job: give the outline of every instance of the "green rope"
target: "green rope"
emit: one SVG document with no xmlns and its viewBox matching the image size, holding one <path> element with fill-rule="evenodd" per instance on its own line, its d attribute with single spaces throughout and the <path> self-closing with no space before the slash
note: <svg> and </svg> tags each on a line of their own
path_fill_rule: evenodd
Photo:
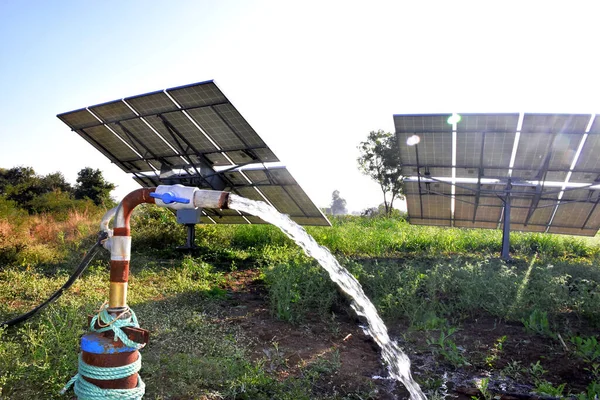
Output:
<svg viewBox="0 0 600 400">
<path fill-rule="evenodd" d="M 145 344 L 138 343 L 129 339 L 125 333 L 120 329 L 124 327 L 134 327 L 138 328 L 139 324 L 136 316 L 133 310 L 129 309 L 130 317 L 123 319 L 116 319 L 111 315 L 110 315 L 106 306 L 103 310 L 92 319 L 90 323 L 90 330 L 99 333 L 111 330 L 114 332 L 114 341 L 121 340 L 126 346 L 140 350 Z M 109 325 L 101 328 L 95 328 L 95 324 L 98 319 L 100 319 L 101 325 Z"/>
<path fill-rule="evenodd" d="M 103 389 L 83 379 L 83 377 L 100 380 L 113 380 L 125 378 L 138 372 L 141 368 L 141 353 L 134 363 L 118 367 L 99 367 L 90 365 L 84 362 L 80 353 L 78 373 L 64 386 L 60 393 L 64 394 L 73 384 L 75 393 L 79 400 L 99 400 L 103 399 L 126 400 L 141 400 L 145 392 L 145 384 L 138 375 L 138 383 L 136 387 L 131 389 Z"/>
<path fill-rule="evenodd" d="M 141 353 L 134 363 L 123 366 L 115 367 L 99 367 L 86 364 L 83 360 L 80 353 L 79 360 L 78 373 L 70 379 L 60 393 L 64 394 L 72 385 L 79 400 L 99 400 L 103 399 L 116 400 L 141 400 L 145 392 L 145 384 L 138 375 L 138 383 L 136 387 L 131 389 L 103 389 L 83 379 L 84 377 L 92 379 L 103 380 L 113 380 L 125 378 L 138 372 L 141 368 Z M 119 340 L 128 347 L 138 350 L 146 345 L 143 343 L 138 343 L 129 339 L 126 334 L 121 329 L 125 327 L 140 327 L 134 311 L 130 309 L 126 310 L 130 315 L 126 318 L 120 318 L 122 316 L 112 317 L 106 307 L 91 319 L 90 326 L 90 330 L 99 333 L 106 332 L 110 330 L 114 331 L 114 341 Z M 99 319 L 100 328 L 95 328 L 96 323 Z"/>
</svg>

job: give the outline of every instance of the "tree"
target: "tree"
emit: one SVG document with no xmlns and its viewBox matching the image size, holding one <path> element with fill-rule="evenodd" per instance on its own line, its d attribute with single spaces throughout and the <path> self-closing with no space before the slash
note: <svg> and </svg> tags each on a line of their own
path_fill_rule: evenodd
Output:
<svg viewBox="0 0 600 400">
<path fill-rule="evenodd" d="M 91 200 L 97 205 L 103 205 L 111 202 L 110 193 L 116 186 L 112 183 L 106 181 L 102 175 L 102 172 L 98 169 L 94 169 L 87 167 L 79 171 L 76 181 L 77 183 L 74 192 L 75 199 L 85 199 L 87 198 Z"/>
<path fill-rule="evenodd" d="M 41 178 L 40 184 L 43 189 L 44 193 L 59 191 L 65 193 L 73 193 L 73 189 L 70 183 L 67 182 L 64 176 L 61 172 L 54 172 L 56 173 L 51 173 Z"/>
<path fill-rule="evenodd" d="M 0 170 L 0 194 L 4 194 L 8 200 L 14 201 L 21 207 L 28 208 L 29 202 L 44 191 L 40 183 L 41 178 L 36 174 L 33 168 L 29 167 L 20 166 L 7 169 Z"/>
<path fill-rule="evenodd" d="M 392 134 L 379 130 L 377 131 L 371 131 L 366 141 L 360 143 L 358 147 L 360 154 L 358 161 L 360 171 L 374 180 L 379 183 L 383 196 L 386 216 L 390 216 L 393 209 L 393 204 L 395 199 L 402 199 L 403 181 L 402 171 L 396 137 Z"/>
<path fill-rule="evenodd" d="M 348 213 L 347 211 L 346 204 L 347 204 L 346 200 L 340 197 L 339 192 L 338 190 L 334 190 L 332 194 L 332 201 L 330 206 L 332 215 L 344 215 Z"/>
</svg>

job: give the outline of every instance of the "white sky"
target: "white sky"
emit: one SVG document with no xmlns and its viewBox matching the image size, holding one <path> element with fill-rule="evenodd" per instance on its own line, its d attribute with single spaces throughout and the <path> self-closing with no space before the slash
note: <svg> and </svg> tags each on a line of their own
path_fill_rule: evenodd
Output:
<svg viewBox="0 0 600 400">
<path fill-rule="evenodd" d="M 0 167 L 32 166 L 40 175 L 60 170 L 74 184 L 77 172 L 85 166 L 102 169 L 106 178 L 120 187 L 112 194 L 118 199 L 139 186 L 135 182 L 56 118 L 56 114 L 124 97 L 213 78 L 225 94 L 282 161 L 317 205 L 328 207 L 333 190 L 339 190 L 351 210 L 360 210 L 383 202 L 378 185 L 357 172 L 357 145 L 373 130 L 394 131 L 392 114 L 452 112 L 534 112 L 599 113 L 598 44 L 599 35 L 597 19 L 600 3 L 589 1 L 370 1 L 172 1 L 29 1 L 3 0 L 0 6 Z"/>
</svg>

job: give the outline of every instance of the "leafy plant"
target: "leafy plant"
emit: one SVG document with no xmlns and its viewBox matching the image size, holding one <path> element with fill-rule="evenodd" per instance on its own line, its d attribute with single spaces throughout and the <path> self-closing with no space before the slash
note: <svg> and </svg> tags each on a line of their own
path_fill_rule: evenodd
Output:
<svg viewBox="0 0 600 400">
<path fill-rule="evenodd" d="M 453 327 L 445 331 L 444 329 L 440 329 L 440 336 L 436 339 L 426 339 L 429 345 L 434 347 L 433 352 L 439 354 L 447 361 L 451 363 L 455 368 L 469 364 L 456 344 L 449 337 L 456 333 L 458 329 Z"/>
<path fill-rule="evenodd" d="M 532 377 L 533 381 L 537 384 L 544 381 L 542 380 L 542 376 L 546 374 L 547 372 L 540 363 L 539 359 L 535 364 L 531 363 L 530 366 L 527 371 L 530 376 Z"/>
<path fill-rule="evenodd" d="M 484 400 L 492 400 L 494 396 L 493 395 L 488 389 L 489 383 L 489 377 L 485 377 L 480 380 L 477 384 L 477 386 Z M 474 400 L 478 400 L 480 398 L 477 396 L 470 397 Z"/>
<path fill-rule="evenodd" d="M 530 315 L 528 319 L 523 319 L 521 320 L 524 325 L 527 332 L 532 334 L 536 334 L 553 338 L 556 336 L 552 331 L 549 324 L 547 312 L 535 309 Z"/>
<path fill-rule="evenodd" d="M 490 351 L 487 355 L 485 360 L 487 365 L 492 368 L 494 364 L 497 361 L 501 354 L 503 349 L 503 345 L 507 338 L 506 336 L 502 336 L 496 340 L 496 342 Z"/>
<path fill-rule="evenodd" d="M 535 391 L 540 394 L 545 394 L 554 397 L 559 398 L 563 398 L 562 394 L 565 388 L 566 384 L 564 383 L 556 387 L 554 387 L 550 382 L 542 381 L 537 383 Z"/>
<path fill-rule="evenodd" d="M 586 391 L 578 394 L 574 397 L 578 400 L 597 400 L 600 396 L 600 384 L 595 381 L 593 381 L 587 386 Z"/>
<path fill-rule="evenodd" d="M 524 369 L 522 366 L 520 361 L 512 360 L 502 369 L 502 375 L 509 377 L 515 380 L 519 380 L 522 376 L 523 371 L 524 373 Z"/>
<path fill-rule="evenodd" d="M 570 342 L 574 344 L 575 348 L 575 354 L 581 358 L 587 363 L 592 364 L 600 361 L 600 344 L 594 336 L 585 338 L 586 337 L 575 336 L 570 339 Z"/>
</svg>

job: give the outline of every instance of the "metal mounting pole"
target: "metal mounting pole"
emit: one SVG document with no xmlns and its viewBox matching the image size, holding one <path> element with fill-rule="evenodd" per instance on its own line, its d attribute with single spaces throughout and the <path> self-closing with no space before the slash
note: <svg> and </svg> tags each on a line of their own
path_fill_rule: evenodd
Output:
<svg viewBox="0 0 600 400">
<path fill-rule="evenodd" d="M 195 248 L 195 232 L 196 234 L 195 228 L 195 224 L 186 224 L 187 232 L 186 246 L 181 248 L 183 249 L 190 250 Z"/>
<path fill-rule="evenodd" d="M 510 253 L 509 255 L 510 247 L 510 210 L 511 206 L 510 201 L 510 191 L 507 191 L 504 201 L 504 215 L 503 232 L 502 243 L 501 258 L 504 260 L 510 260 Z"/>
<path fill-rule="evenodd" d="M 186 228 L 187 237 L 186 238 L 186 245 L 178 247 L 179 250 L 190 251 L 196 249 L 195 242 L 196 232 L 195 228 L 196 224 L 201 223 L 202 210 L 200 207 L 195 209 L 181 209 L 177 211 L 177 222 L 183 224 Z"/>
</svg>

